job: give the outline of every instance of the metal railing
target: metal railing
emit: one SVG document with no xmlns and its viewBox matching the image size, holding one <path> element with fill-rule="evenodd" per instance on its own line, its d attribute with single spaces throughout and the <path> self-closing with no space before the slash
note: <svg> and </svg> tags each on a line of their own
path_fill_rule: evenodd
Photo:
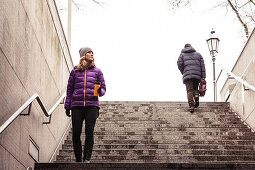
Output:
<svg viewBox="0 0 255 170">
<path fill-rule="evenodd" d="M 216 97 L 217 95 L 217 83 L 220 77 L 222 72 L 224 71 L 229 75 L 231 75 L 232 73 L 233 78 L 237 78 L 236 80 L 238 81 L 239 80 L 243 81 L 242 77 L 244 76 L 250 67 L 251 65 L 255 63 L 255 54 L 250 61 L 246 66 L 246 67 L 243 72 L 241 76 L 239 77 L 234 74 L 231 72 L 230 72 L 227 70 L 223 68 L 221 70 L 217 78 L 216 83 Z"/>
<path fill-rule="evenodd" d="M 230 72 L 229 71 L 225 69 L 221 69 L 221 70 L 216 81 L 217 83 L 218 81 L 220 76 L 223 71 L 227 73 L 227 74 L 235 79 L 239 82 L 247 87 L 252 90 L 255 91 L 255 87 L 251 85 L 240 77 L 235 75 L 234 73 Z"/>
<path fill-rule="evenodd" d="M 251 85 L 247 82 L 241 78 L 244 74 L 241 77 L 237 76 L 233 73 L 225 69 L 221 69 L 221 70 L 218 77 L 216 81 L 216 85 L 218 81 L 220 76 L 223 71 L 227 73 L 228 76 L 232 76 L 230 77 L 233 78 L 238 81 L 238 82 L 242 84 L 242 88 L 241 90 L 242 96 L 243 112 L 243 116 L 244 114 L 244 90 L 247 90 L 247 88 L 255 92 L 255 87 Z M 243 121 L 246 121 L 248 119 L 252 112 L 250 112 Z"/>
<path fill-rule="evenodd" d="M 38 94 L 36 92 L 32 97 L 25 102 L 12 116 L 0 127 L 0 135 L 16 118 L 20 115 L 30 115 L 31 108 L 32 104 L 32 102 L 36 99 L 40 106 L 43 112 L 46 117 L 49 117 L 49 121 L 47 122 L 43 122 L 43 124 L 50 124 L 51 120 L 51 116 L 53 112 L 57 107 L 64 99 L 66 95 L 66 93 L 63 94 L 52 108 L 51 108 L 48 113 L 42 102 Z M 26 114 L 21 114 L 28 106 L 28 113 Z"/>
</svg>

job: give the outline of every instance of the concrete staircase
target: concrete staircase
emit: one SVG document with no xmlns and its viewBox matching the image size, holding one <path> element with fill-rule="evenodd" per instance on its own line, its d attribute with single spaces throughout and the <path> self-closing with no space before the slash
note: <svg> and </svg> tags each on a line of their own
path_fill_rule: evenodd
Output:
<svg viewBox="0 0 255 170">
<path fill-rule="evenodd" d="M 216 103 L 212 102 L 200 103 L 200 107 L 192 114 L 188 111 L 188 106 L 186 102 L 101 102 L 101 106 L 100 115 L 97 121 L 95 131 L 95 143 L 91 162 L 90 164 L 78 163 L 74 163 L 75 161 L 72 144 L 72 133 L 70 132 L 56 159 L 55 163 L 48 164 L 46 163 L 36 164 L 34 169 L 72 169 L 70 168 L 81 169 L 178 169 L 255 169 L 255 134 L 245 125 L 240 120 L 229 108 L 229 103 L 218 102 Z M 83 131 L 82 140 L 84 144 L 84 132 Z"/>
</svg>

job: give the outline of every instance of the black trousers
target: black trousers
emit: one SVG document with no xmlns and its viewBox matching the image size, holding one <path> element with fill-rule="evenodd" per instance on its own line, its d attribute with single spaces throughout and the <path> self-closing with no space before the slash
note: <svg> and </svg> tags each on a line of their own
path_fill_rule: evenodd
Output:
<svg viewBox="0 0 255 170">
<path fill-rule="evenodd" d="M 84 149 L 83 160 L 90 160 L 92 153 L 94 142 L 94 129 L 96 121 L 99 115 L 99 108 L 95 107 L 91 107 L 87 106 L 89 107 L 78 107 L 72 108 L 72 136 L 74 151 L 76 162 L 81 162 L 82 154 L 82 146 L 80 137 L 82 132 L 83 120 L 85 120 L 85 142 Z"/>
</svg>

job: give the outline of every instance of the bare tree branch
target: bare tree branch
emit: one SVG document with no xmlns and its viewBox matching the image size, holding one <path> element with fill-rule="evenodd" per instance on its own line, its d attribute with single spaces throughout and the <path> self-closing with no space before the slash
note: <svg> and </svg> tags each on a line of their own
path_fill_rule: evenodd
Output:
<svg viewBox="0 0 255 170">
<path fill-rule="evenodd" d="M 255 2 L 252 0 L 249 1 L 254 5 L 255 5 Z"/>
<path fill-rule="evenodd" d="M 243 8 L 244 7 L 248 4 L 250 4 L 250 2 L 248 0 L 247 2 L 240 6 L 239 8 Z"/>
<path fill-rule="evenodd" d="M 233 11 L 237 17 L 239 22 L 240 22 L 246 36 L 248 38 L 250 31 L 250 29 L 253 29 L 255 24 L 254 18 L 255 14 L 254 12 L 255 8 L 255 0 L 222 0 L 222 3 L 219 3 L 211 9 L 218 7 L 226 7 L 226 12 L 228 12 L 228 9 L 232 9 L 230 10 Z M 180 8 L 181 5 L 191 4 L 192 0 L 166 0 L 168 1 L 168 5 L 173 9 Z"/>
<path fill-rule="evenodd" d="M 244 28 L 245 33 L 247 38 L 249 37 L 249 33 L 247 25 L 245 24 L 240 15 L 238 12 L 238 11 L 233 5 L 231 1 L 232 0 L 227 0 L 230 6 L 235 13 L 239 21 L 242 25 Z"/>
<path fill-rule="evenodd" d="M 254 11 L 251 5 L 253 4 L 249 4 L 251 13 L 245 12 L 247 13 L 247 17 L 249 17 L 251 24 L 252 22 L 255 23 L 254 12 Z"/>
<path fill-rule="evenodd" d="M 81 11 L 85 12 L 85 8 L 87 6 L 83 4 L 85 3 L 81 0 L 71 0 L 75 7 L 77 11 Z M 91 1 L 97 5 L 100 5 L 102 8 L 104 3 L 97 0 L 89 0 Z M 58 4 L 62 4 L 59 2 L 61 0 L 56 0 L 60 3 Z M 61 10 L 66 10 L 64 9 L 58 9 Z"/>
<path fill-rule="evenodd" d="M 235 8 L 238 8 L 238 4 L 236 0 L 234 0 L 235 4 Z M 234 5 L 233 4 L 233 6 L 234 6 Z"/>
<path fill-rule="evenodd" d="M 75 0 L 72 0 L 72 2 L 76 7 L 79 11 L 80 9 L 79 5 L 80 7 L 80 5 L 75 2 L 73 1 Z"/>
<path fill-rule="evenodd" d="M 58 9 L 59 11 L 63 11 L 64 9 L 60 0 L 57 0 L 56 3 L 58 5 Z"/>
<path fill-rule="evenodd" d="M 168 5 L 170 6 L 172 10 L 174 10 L 181 7 L 180 6 L 182 3 L 184 6 L 188 6 L 189 5 L 191 0 L 167 0 Z"/>
<path fill-rule="evenodd" d="M 101 4 L 101 3 L 95 0 L 92 0 L 93 2 L 97 4 Z"/>
</svg>

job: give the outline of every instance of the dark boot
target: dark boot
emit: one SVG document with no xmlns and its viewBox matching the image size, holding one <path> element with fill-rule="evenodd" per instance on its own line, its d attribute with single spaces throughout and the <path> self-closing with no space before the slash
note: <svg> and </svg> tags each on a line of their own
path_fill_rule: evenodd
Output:
<svg viewBox="0 0 255 170">
<path fill-rule="evenodd" d="M 195 97 L 195 105 L 194 105 L 196 109 L 199 105 L 199 97 Z"/>
<path fill-rule="evenodd" d="M 194 111 L 194 106 L 191 106 L 190 108 L 190 112 L 193 113 Z"/>
</svg>

